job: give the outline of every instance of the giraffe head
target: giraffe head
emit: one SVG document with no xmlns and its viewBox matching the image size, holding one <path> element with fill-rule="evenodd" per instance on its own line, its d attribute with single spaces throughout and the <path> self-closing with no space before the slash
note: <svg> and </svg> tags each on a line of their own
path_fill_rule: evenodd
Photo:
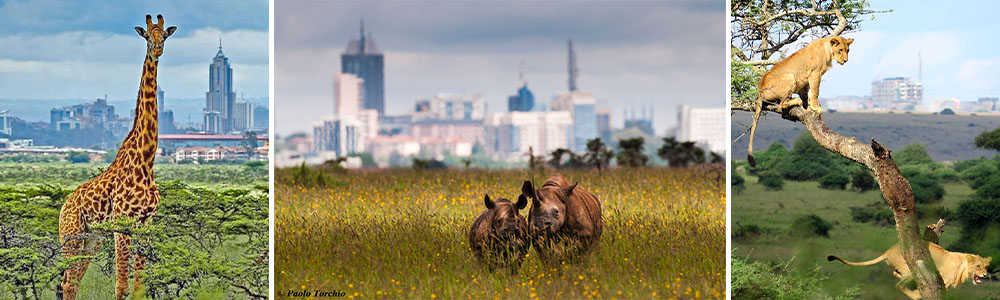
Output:
<svg viewBox="0 0 1000 300">
<path fill-rule="evenodd" d="M 147 41 L 147 52 L 155 59 L 162 55 L 164 42 L 176 30 L 176 26 L 171 26 L 164 28 L 164 23 L 163 16 L 159 14 L 157 16 L 157 22 L 155 25 L 152 21 L 152 16 L 148 14 L 146 16 L 146 27 L 145 29 L 139 26 L 135 27 L 136 32 Z"/>
</svg>

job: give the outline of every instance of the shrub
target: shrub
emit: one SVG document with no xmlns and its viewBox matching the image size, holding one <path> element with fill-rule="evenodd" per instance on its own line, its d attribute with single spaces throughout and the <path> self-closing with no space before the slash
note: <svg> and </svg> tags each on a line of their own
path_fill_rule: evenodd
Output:
<svg viewBox="0 0 1000 300">
<path fill-rule="evenodd" d="M 67 160 L 71 162 L 72 163 L 89 163 L 90 161 L 89 155 L 85 152 L 80 152 L 74 151 L 69 153 L 67 156 Z"/>
<path fill-rule="evenodd" d="M 917 174 L 906 177 L 910 184 L 914 195 L 915 202 L 925 204 L 934 203 L 940 201 L 943 197 L 945 193 L 944 189 L 932 176 L 924 174 Z"/>
<path fill-rule="evenodd" d="M 959 173 L 951 168 L 940 168 L 932 172 L 934 177 L 943 182 L 956 182 L 960 180 Z"/>
<path fill-rule="evenodd" d="M 835 172 L 842 172 L 841 166 L 843 162 L 838 157 L 819 145 L 815 140 L 808 132 L 805 132 L 796 139 L 793 149 L 788 155 L 781 157 L 776 164 L 774 170 L 778 171 L 785 179 L 797 181 L 809 181 L 816 180 L 827 174 Z"/>
<path fill-rule="evenodd" d="M 977 180 L 980 184 L 975 190 L 977 196 L 981 198 L 992 199 L 1000 199 L 1000 174 L 993 174 L 986 177 L 982 180 Z"/>
<path fill-rule="evenodd" d="M 733 193 L 734 192 L 737 194 L 741 193 L 745 188 L 745 179 L 740 175 L 733 169 L 731 169 L 731 173 L 732 177 L 731 181 Z"/>
<path fill-rule="evenodd" d="M 831 223 L 814 214 L 810 214 L 796 219 L 792 225 L 789 232 L 792 236 L 805 238 L 817 236 L 822 237 L 829 237 L 829 230 L 831 230 L 833 226 Z"/>
<path fill-rule="evenodd" d="M 985 163 L 977 165 L 968 168 L 961 172 L 960 175 L 962 179 L 968 181 L 970 188 L 977 189 L 984 184 L 987 179 L 992 175 L 997 173 L 997 168 L 989 163 Z"/>
<path fill-rule="evenodd" d="M 936 162 L 927 154 L 926 149 L 923 145 L 916 143 L 904 146 L 902 149 L 893 152 L 892 156 L 894 161 L 900 166 L 907 165 L 934 164 Z"/>
<path fill-rule="evenodd" d="M 743 257 L 732 256 L 732 299 L 812 299 L 816 298 L 845 299 L 856 299 L 860 297 L 860 290 L 856 286 L 848 289 L 841 294 L 831 297 L 822 290 L 822 284 L 827 278 L 821 273 L 819 267 L 805 272 L 790 271 L 783 265 L 768 264 L 763 262 L 753 261 Z"/>
<path fill-rule="evenodd" d="M 745 241 L 755 238 L 761 235 L 763 231 L 760 227 L 754 224 L 747 224 L 737 223 L 733 231 L 733 239 Z"/>
<path fill-rule="evenodd" d="M 859 192 L 864 192 L 878 188 L 877 183 L 874 178 L 867 169 L 859 168 L 852 172 L 851 184 L 854 189 Z"/>
<path fill-rule="evenodd" d="M 763 185 L 767 190 L 779 191 L 783 189 L 783 180 L 781 176 L 777 172 L 773 171 L 766 171 L 760 173 L 759 179 L 759 183 Z"/>
<path fill-rule="evenodd" d="M 955 113 L 952 109 L 948 108 L 944 108 L 940 113 L 940 115 L 955 115 Z"/>
<path fill-rule="evenodd" d="M 749 174 L 757 176 L 761 171 L 770 170 L 774 170 L 778 162 L 779 162 L 787 156 L 789 152 L 781 142 L 773 142 L 766 151 L 758 151 L 755 154 L 755 159 L 757 162 L 757 167 L 753 168 L 748 167 Z"/>
<path fill-rule="evenodd" d="M 985 163 L 987 163 L 990 161 L 986 158 L 982 156 L 981 157 L 954 163 L 953 168 L 956 171 L 960 173 L 971 167 Z"/>
<path fill-rule="evenodd" d="M 854 221 L 862 223 L 871 223 L 878 226 L 890 226 L 895 224 L 893 213 L 888 206 L 881 202 L 874 202 L 868 205 L 859 207 L 850 207 L 850 213 Z"/>
<path fill-rule="evenodd" d="M 844 190 L 850 179 L 846 174 L 838 172 L 834 173 L 831 173 L 824 176 L 819 179 L 820 188 L 824 189 L 833 190 Z"/>
</svg>

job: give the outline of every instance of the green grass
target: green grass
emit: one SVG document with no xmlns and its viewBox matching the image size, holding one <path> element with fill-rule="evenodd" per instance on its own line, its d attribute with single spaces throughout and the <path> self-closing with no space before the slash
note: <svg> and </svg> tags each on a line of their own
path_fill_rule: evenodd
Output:
<svg viewBox="0 0 1000 300">
<path fill-rule="evenodd" d="M 757 183 L 757 177 L 747 175 L 741 167 L 738 171 L 746 180 L 746 188 L 742 193 L 734 195 L 732 206 L 733 227 L 752 224 L 761 227 L 764 233 L 759 237 L 747 240 L 733 239 L 734 256 L 741 256 L 760 261 L 787 264 L 794 269 L 806 271 L 817 268 L 830 276 L 821 284 L 830 296 L 839 294 L 849 288 L 858 285 L 864 299 L 890 299 L 903 298 L 893 286 L 897 281 L 888 265 L 881 264 L 865 267 L 851 267 L 825 260 L 828 255 L 836 255 L 849 260 L 867 260 L 878 256 L 898 241 L 895 227 L 882 227 L 852 221 L 849 207 L 862 206 L 877 201 L 883 201 L 878 190 L 862 193 L 848 191 L 821 190 L 816 182 L 804 182 L 786 181 L 783 191 L 767 191 Z M 795 219 L 806 214 L 815 214 L 834 224 L 829 238 L 813 238 L 799 239 L 790 237 L 787 233 Z M 1000 283 L 987 281 L 977 286 L 969 282 L 949 291 L 946 295 L 949 299 L 972 299 L 988 297 L 1000 297 Z M 944 184 L 946 195 L 938 205 L 953 209 L 974 193 L 965 183 Z M 946 247 L 958 240 L 960 228 L 958 223 L 948 223 L 940 243 Z M 930 216 L 919 221 L 924 225 L 935 222 L 938 218 Z"/>
<path fill-rule="evenodd" d="M 276 184 L 275 271 L 275 289 L 279 296 L 290 290 L 344 291 L 348 298 L 542 298 L 725 298 L 725 199 L 723 183 L 698 176 L 691 170 L 650 169 L 618 169 L 601 174 L 593 171 L 562 171 L 563 175 L 601 199 L 605 226 L 599 247 L 585 262 L 553 268 L 543 267 L 532 249 L 517 275 L 491 273 L 477 263 L 469 249 L 467 232 L 472 222 L 485 208 L 482 203 L 483 193 L 495 198 L 515 199 L 527 174 L 523 171 L 446 171 L 424 172 L 405 170 L 333 173 L 333 188 L 304 187 L 292 184 Z M 535 175 L 539 184 L 548 177 Z"/>
</svg>

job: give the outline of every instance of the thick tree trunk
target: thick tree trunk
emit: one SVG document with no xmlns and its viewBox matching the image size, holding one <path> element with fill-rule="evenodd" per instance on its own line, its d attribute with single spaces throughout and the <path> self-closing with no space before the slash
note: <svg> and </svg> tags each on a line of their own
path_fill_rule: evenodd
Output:
<svg viewBox="0 0 1000 300">
<path fill-rule="evenodd" d="M 890 154 L 891 151 L 872 139 L 870 145 L 864 144 L 853 138 L 849 138 L 832 131 L 823 121 L 821 115 L 800 107 L 794 107 L 782 114 L 777 105 L 765 103 L 763 110 L 780 113 L 783 118 L 793 121 L 801 122 L 820 145 L 839 155 L 859 163 L 871 170 L 879 185 L 887 205 L 892 209 L 896 224 L 896 229 L 903 258 L 910 269 L 917 283 L 918 290 L 924 299 L 940 299 L 943 283 L 935 268 L 926 243 L 922 238 L 915 209 L 914 197 L 909 183 L 900 173 Z M 756 105 L 753 101 L 733 100 L 731 104 L 731 110 L 755 111 Z"/>
</svg>

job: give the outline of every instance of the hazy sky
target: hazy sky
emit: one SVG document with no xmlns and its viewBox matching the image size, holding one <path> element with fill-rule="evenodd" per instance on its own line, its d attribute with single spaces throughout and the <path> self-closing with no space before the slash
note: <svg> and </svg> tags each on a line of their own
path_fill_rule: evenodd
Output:
<svg viewBox="0 0 1000 300">
<path fill-rule="evenodd" d="M 234 86 L 238 93 L 255 98 L 268 97 L 268 4 L 266 0 L 244 1 L 54 1 L 48 0 L 10 1 L 0 0 L 0 106 L 4 99 L 94 99 L 107 94 L 111 100 L 135 99 L 147 43 L 133 30 L 135 26 L 145 26 L 145 14 L 163 14 L 167 25 L 177 26 L 179 30 L 167 40 L 159 65 L 158 82 L 168 98 L 204 98 L 208 88 L 208 67 L 217 50 L 220 37 L 223 42 L 223 51 L 230 59 L 234 72 Z"/>
<path fill-rule="evenodd" d="M 996 11 L 1000 10 L 1000 3 L 993 1 L 964 1 L 951 4 L 904 1 L 872 1 L 872 8 L 879 10 L 893 9 L 893 13 L 877 14 L 874 20 L 869 19 L 863 20 L 861 31 L 844 35 L 856 39 L 851 47 L 850 60 L 845 66 L 837 65 L 825 75 L 821 92 L 824 98 L 840 95 L 870 95 L 872 79 L 901 76 L 917 78 L 918 74 L 918 52 L 922 56 L 924 95 L 924 103 L 931 103 L 934 99 L 956 97 L 964 101 L 973 101 L 980 97 L 988 96 L 995 97 L 1000 96 L 1000 52 L 996 51 L 999 42 L 994 38 L 995 32 Z"/>
<path fill-rule="evenodd" d="M 567 39 L 573 38 L 580 72 L 578 86 L 581 90 L 593 92 L 601 105 L 613 106 L 613 124 L 621 125 L 622 107 L 650 104 L 656 108 L 655 127 L 659 136 L 676 123 L 676 107 L 684 103 L 699 107 L 721 107 L 725 105 L 726 39 L 726 1 L 551 2 L 461 2 L 457 1 L 409 2 L 338 2 L 277 0 L 275 4 L 275 129 L 278 134 L 311 130 L 311 123 L 333 113 L 333 75 L 340 70 L 340 56 L 349 40 L 359 35 L 359 21 L 363 16 L 366 28 L 385 55 L 386 110 L 388 114 L 397 115 L 412 110 L 415 99 L 441 92 L 483 93 L 490 112 L 507 111 L 507 97 L 516 92 L 520 60 L 524 60 L 527 67 L 526 80 L 535 97 L 536 106 L 545 105 L 557 94 L 567 90 Z"/>
</svg>

